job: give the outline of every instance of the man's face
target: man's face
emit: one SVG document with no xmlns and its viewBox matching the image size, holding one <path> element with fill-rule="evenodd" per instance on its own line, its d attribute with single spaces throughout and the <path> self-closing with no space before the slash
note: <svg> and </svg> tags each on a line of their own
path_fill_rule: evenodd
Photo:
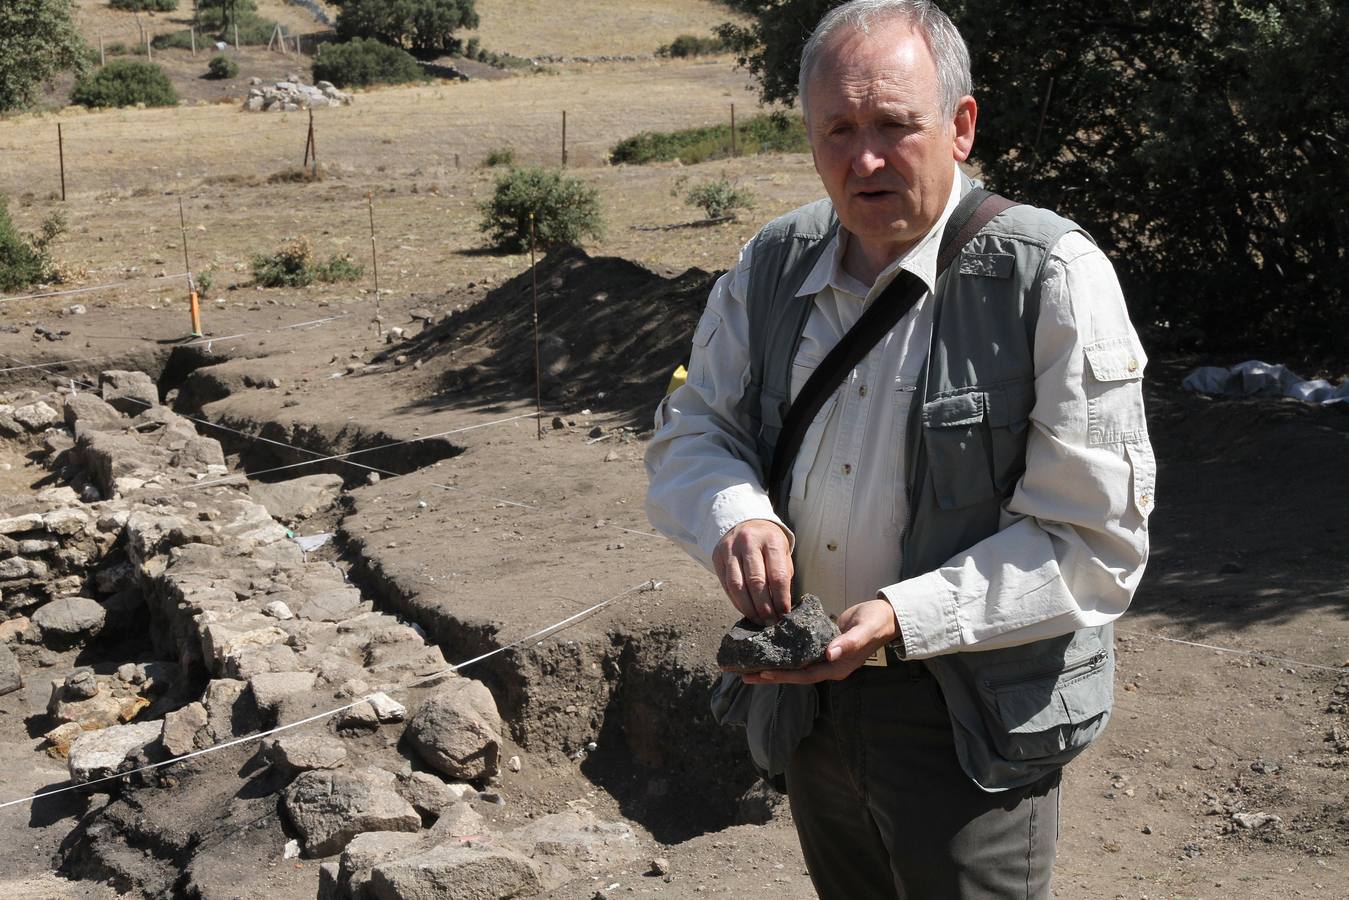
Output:
<svg viewBox="0 0 1349 900">
<path fill-rule="evenodd" d="M 968 96 L 962 99 L 953 118 L 943 113 L 934 61 L 924 39 L 903 22 L 875 26 L 870 36 L 854 30 L 841 31 L 826 45 L 807 85 L 808 130 L 816 169 L 843 225 L 856 237 L 869 257 L 891 260 L 906 251 L 932 227 L 944 209 L 952 183 L 952 164 L 967 159 L 974 135 L 975 101 Z"/>
</svg>

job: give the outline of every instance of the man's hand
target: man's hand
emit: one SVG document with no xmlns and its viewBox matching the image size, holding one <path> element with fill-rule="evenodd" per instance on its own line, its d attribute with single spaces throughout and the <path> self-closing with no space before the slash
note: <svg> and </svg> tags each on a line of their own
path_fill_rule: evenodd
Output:
<svg viewBox="0 0 1349 900">
<path fill-rule="evenodd" d="M 824 660 L 800 670 L 771 670 L 742 676 L 746 683 L 812 683 L 828 680 L 842 680 L 862 665 L 876 650 L 900 636 L 893 607 L 886 599 L 873 599 L 848 607 L 837 620 L 842 633 L 827 646 Z"/>
<path fill-rule="evenodd" d="M 791 585 L 794 569 L 787 535 L 780 526 L 770 520 L 752 519 L 740 523 L 727 532 L 714 550 L 713 559 L 715 570 L 725 593 L 743 617 L 762 624 L 772 623 L 791 610 Z"/>
</svg>

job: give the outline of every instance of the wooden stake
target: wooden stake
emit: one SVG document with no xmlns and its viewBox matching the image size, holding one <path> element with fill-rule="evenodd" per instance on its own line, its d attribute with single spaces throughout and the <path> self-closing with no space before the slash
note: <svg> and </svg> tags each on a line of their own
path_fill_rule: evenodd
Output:
<svg viewBox="0 0 1349 900">
<path fill-rule="evenodd" d="M 535 257 L 535 216 L 532 210 L 529 214 L 529 236 L 531 269 L 531 288 L 532 292 L 536 387 L 536 433 L 538 441 L 542 439 L 541 376 L 541 359 L 539 325 L 539 311 Z"/>
<path fill-rule="evenodd" d="M 199 298 L 196 290 L 189 259 L 184 209 L 182 199 L 179 198 L 180 223 L 185 269 L 188 280 L 192 337 L 203 337 L 201 323 Z"/>
<path fill-rule="evenodd" d="M 240 50 L 239 35 L 238 30 L 237 21 L 233 22 L 234 43 L 236 51 Z"/>
<path fill-rule="evenodd" d="M 738 155 L 737 148 L 737 135 L 735 111 L 735 104 L 732 102 L 730 112 L 730 149 L 731 157 L 734 158 Z"/>
<path fill-rule="evenodd" d="M 147 61 L 153 61 L 152 49 L 152 45 L 150 37 L 147 32 L 145 36 L 145 46 L 147 57 Z"/>
<path fill-rule="evenodd" d="M 562 134 L 561 163 L 563 167 L 566 167 L 568 159 L 567 150 L 567 115 L 566 110 L 562 110 Z"/>
<path fill-rule="evenodd" d="M 308 135 L 305 156 L 305 164 L 309 164 L 312 160 L 312 175 L 315 180 L 317 179 L 317 157 L 316 142 L 312 107 L 309 111 Z"/>
<path fill-rule="evenodd" d="M 106 66 L 106 56 L 103 36 L 100 36 L 99 40 L 100 58 L 100 66 Z"/>
<path fill-rule="evenodd" d="M 372 267 L 374 278 L 376 309 L 376 315 L 375 320 L 377 335 L 382 335 L 382 322 L 380 292 L 378 274 L 375 225 L 373 215 L 373 192 L 367 192 L 370 226 L 372 257 Z"/>
<path fill-rule="evenodd" d="M 279 29 L 279 23 L 274 23 L 274 27 L 273 31 L 269 36 L 269 40 L 267 49 L 270 53 L 274 45 Z"/>
<path fill-rule="evenodd" d="M 190 27 L 191 41 L 191 48 L 193 57 L 197 56 L 195 25 Z"/>
<path fill-rule="evenodd" d="M 66 182 L 64 166 L 63 134 L 62 125 L 58 121 L 58 145 L 61 185 L 61 196 L 62 202 L 66 202 Z"/>
</svg>

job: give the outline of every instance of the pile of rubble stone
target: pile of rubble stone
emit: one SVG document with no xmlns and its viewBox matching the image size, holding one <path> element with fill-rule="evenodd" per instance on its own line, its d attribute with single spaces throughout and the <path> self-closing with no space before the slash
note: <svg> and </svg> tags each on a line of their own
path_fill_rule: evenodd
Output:
<svg viewBox="0 0 1349 900">
<path fill-rule="evenodd" d="M 340 105 L 351 105 L 354 101 L 353 94 L 337 89 L 331 82 L 320 81 L 315 85 L 305 84 L 297 78 L 265 85 L 259 78 L 252 78 L 252 85 L 243 108 L 252 111 L 294 111 Z"/>
<path fill-rule="evenodd" d="M 199 751 L 224 741 L 319 715 L 317 721 L 264 739 L 260 758 L 275 779 L 290 845 L 275 854 L 324 858 L 316 891 L 326 898 L 457 896 L 529 896 L 637 855 L 635 837 L 627 823 L 603 823 L 585 809 L 541 817 L 522 827 L 493 833 L 483 805 L 503 802 L 503 780 L 521 764 L 501 762 L 503 724 L 493 697 L 483 684 L 457 674 L 421 632 L 373 608 L 335 563 L 308 559 L 294 539 L 244 488 L 219 483 L 226 464 L 218 441 L 198 435 L 190 421 L 160 405 L 154 383 L 141 373 L 106 372 L 98 394 L 62 388 L 37 397 L 19 396 L 0 410 L 21 424 L 27 441 L 42 439 L 47 463 L 66 485 L 0 521 L 0 572 L 25 570 L 2 589 L 29 597 L 23 606 L 0 608 L 0 693 L 17 689 L 59 650 L 69 650 L 131 626 L 149 633 L 157 660 L 125 663 L 108 672 L 82 668 L 50 681 L 48 753 L 66 757 L 72 781 L 86 782 Z M 146 852 L 108 836 L 117 829 L 84 825 L 67 853 L 98 858 L 98 875 L 153 896 L 181 888 L 182 858 L 163 859 L 164 884 L 151 885 Z M 202 766 L 206 758 L 139 776 L 98 814 L 108 823 L 146 821 L 134 812 L 137 790 L 155 791 L 153 806 L 164 808 L 208 776 L 243 780 L 235 765 Z"/>
</svg>

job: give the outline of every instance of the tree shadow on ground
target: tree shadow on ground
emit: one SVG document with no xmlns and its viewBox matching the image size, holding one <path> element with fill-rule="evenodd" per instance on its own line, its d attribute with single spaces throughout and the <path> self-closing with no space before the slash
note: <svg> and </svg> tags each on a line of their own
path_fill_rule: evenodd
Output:
<svg viewBox="0 0 1349 900">
<path fill-rule="evenodd" d="M 1349 508 L 1349 414 L 1280 399 L 1220 400 L 1185 392 L 1178 385 L 1195 360 L 1174 359 L 1153 367 L 1147 399 L 1151 433 L 1159 468 L 1156 511 L 1150 520 L 1153 554 L 1132 610 L 1160 613 L 1197 632 L 1213 629 L 1244 629 L 1286 621 L 1309 611 L 1349 617 L 1349 558 L 1344 517 Z"/>
</svg>

